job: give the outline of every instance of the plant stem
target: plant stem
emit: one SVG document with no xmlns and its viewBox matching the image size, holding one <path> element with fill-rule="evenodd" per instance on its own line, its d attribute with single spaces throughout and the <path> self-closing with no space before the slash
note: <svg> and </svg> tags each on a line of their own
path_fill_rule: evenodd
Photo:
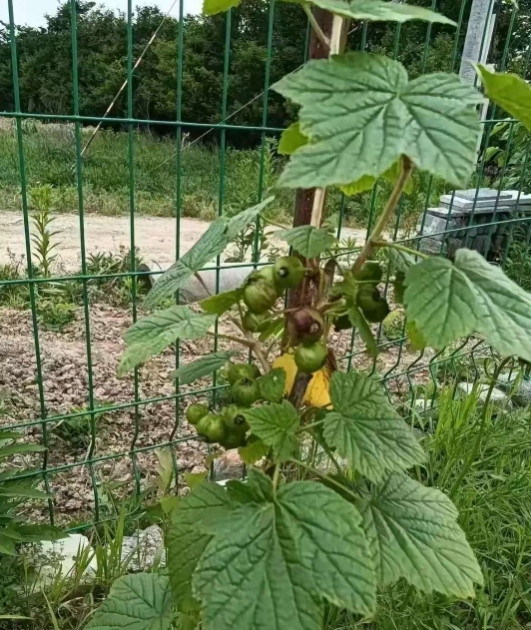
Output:
<svg viewBox="0 0 531 630">
<path fill-rule="evenodd" d="M 454 496 L 464 478 L 469 471 L 478 454 L 487 421 L 490 400 L 498 378 L 502 370 L 513 357 L 506 357 L 500 364 L 493 374 L 491 380 L 484 403 L 480 421 L 480 426 L 476 438 L 469 455 L 464 464 L 457 478 L 451 488 L 449 493 L 450 499 Z"/>
<path fill-rule="evenodd" d="M 399 251 L 402 251 L 411 255 L 420 257 L 426 259 L 431 257 L 427 254 L 400 244 L 383 240 L 381 241 L 375 241 L 374 246 L 379 248 L 383 247 L 395 249 Z"/>
<path fill-rule="evenodd" d="M 346 20 L 340 16 L 334 14 L 333 19 L 330 40 L 325 36 L 320 27 L 315 20 L 315 17 L 305 2 L 303 6 L 308 16 L 309 20 L 317 35 L 328 47 L 329 51 L 329 57 L 341 53 L 345 46 L 346 39 L 344 36 Z M 321 227 L 324 204 L 326 196 L 326 188 L 316 188 L 314 192 L 313 204 L 310 225 L 317 228 Z M 317 29 L 319 30 L 325 39 L 323 41 Z"/>
<path fill-rule="evenodd" d="M 272 483 L 275 490 L 277 489 L 279 480 L 280 472 L 280 464 L 276 462 L 275 466 Z"/>
<path fill-rule="evenodd" d="M 289 460 L 303 468 L 326 481 L 330 484 L 336 487 L 345 493 L 351 496 L 354 501 L 359 501 L 360 497 L 354 492 L 351 489 L 325 474 L 310 466 L 301 461 L 294 459 Z"/>
<path fill-rule="evenodd" d="M 212 296 L 212 293 L 204 281 L 199 272 L 195 272 L 194 275 L 201 285 L 207 294 L 207 296 Z"/>
<path fill-rule="evenodd" d="M 356 260 L 353 269 L 354 274 L 359 272 L 365 262 L 372 254 L 382 234 L 394 213 L 404 189 L 412 173 L 414 166 L 412 161 L 406 156 L 402 156 L 401 163 L 401 168 L 399 176 L 395 183 L 393 190 L 377 223 Z"/>
<path fill-rule="evenodd" d="M 330 50 L 330 40 L 325 34 L 318 23 L 314 15 L 312 10 L 308 4 L 304 3 L 303 8 L 314 31 L 319 40 Z"/>
<path fill-rule="evenodd" d="M 319 426 L 323 424 L 324 423 L 324 419 L 322 419 L 301 427 L 297 430 L 297 433 L 304 432 Z"/>
<path fill-rule="evenodd" d="M 210 336 L 228 340 L 245 346 L 249 348 L 253 348 L 254 344 L 246 339 L 235 337 L 230 335 L 222 334 L 216 334 L 210 331 L 206 333 Z"/>
<path fill-rule="evenodd" d="M 269 373 L 270 369 L 270 366 L 265 355 L 263 354 L 261 346 L 258 341 L 254 338 L 252 334 L 244 330 L 242 326 L 235 317 L 229 316 L 229 321 L 245 335 L 246 339 L 245 345 L 250 348 L 252 353 L 254 353 L 260 364 L 265 374 Z M 243 314 L 240 303 L 237 304 L 240 311 L 241 318 L 243 318 Z M 244 340 L 240 340 L 239 343 L 243 343 Z"/>
</svg>

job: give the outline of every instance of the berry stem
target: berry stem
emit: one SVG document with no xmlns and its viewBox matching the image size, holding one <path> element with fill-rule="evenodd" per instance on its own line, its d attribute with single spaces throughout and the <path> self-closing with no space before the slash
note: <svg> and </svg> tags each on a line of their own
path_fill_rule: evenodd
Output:
<svg viewBox="0 0 531 630">
<path fill-rule="evenodd" d="M 397 206 L 404 189 L 412 173 L 414 166 L 413 162 L 406 156 L 402 156 L 400 173 L 384 209 L 377 223 L 356 260 L 353 267 L 354 274 L 358 273 L 361 269 L 366 261 L 371 257 L 383 232 L 387 226 Z"/>
</svg>

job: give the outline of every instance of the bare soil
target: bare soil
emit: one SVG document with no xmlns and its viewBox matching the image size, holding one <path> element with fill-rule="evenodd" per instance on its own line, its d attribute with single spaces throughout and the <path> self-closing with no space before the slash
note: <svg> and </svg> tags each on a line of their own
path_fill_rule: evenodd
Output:
<svg viewBox="0 0 531 630">
<path fill-rule="evenodd" d="M 115 375 L 119 358 L 125 347 L 122 336 L 131 322 L 131 312 L 95 303 L 90 310 L 90 341 L 92 369 L 88 370 L 84 315 L 80 307 L 75 321 L 61 332 L 39 331 L 39 349 L 41 358 L 43 394 L 41 399 L 37 378 L 35 345 L 31 317 L 28 312 L 0 309 L 0 388 L 4 409 L 0 416 L 1 425 L 18 425 L 29 441 L 48 444 L 48 453 L 29 456 L 14 462 L 21 466 L 46 467 L 57 523 L 70 524 L 91 520 L 94 516 L 95 500 L 92 486 L 97 485 L 100 508 L 108 499 L 108 488 L 124 498 L 135 491 L 135 476 L 142 491 L 155 487 L 158 465 L 153 447 L 181 438 L 186 440 L 172 446 L 181 477 L 184 471 L 198 472 L 204 470 L 206 447 L 194 438 L 194 432 L 183 418 L 185 408 L 198 397 L 192 391 L 211 386 L 209 378 L 181 388 L 177 404 L 171 374 L 175 367 L 175 357 L 171 349 L 151 360 L 139 370 L 138 388 L 135 396 L 135 383 L 132 374 L 120 379 Z M 62 438 L 57 428 L 64 414 L 81 413 L 88 408 L 90 379 L 93 387 L 95 407 L 125 406 L 96 417 L 97 432 L 95 441 L 80 445 Z M 346 355 L 355 352 L 352 367 L 369 370 L 373 364 L 358 341 L 351 350 L 350 333 L 333 334 L 330 341 L 342 368 L 346 368 Z M 418 359 L 418 353 L 392 346 L 379 356 L 376 367 L 378 373 L 401 374 Z M 186 362 L 212 351 L 212 339 L 206 339 L 181 345 L 181 362 Z M 398 395 L 408 392 L 411 384 L 402 374 L 388 383 L 391 392 Z M 425 355 L 411 382 L 428 381 L 427 359 Z M 47 514 L 45 505 L 34 506 L 31 518 L 45 518 Z M 219 349 L 241 349 L 220 339 Z M 142 400 L 163 399 L 145 404 Z M 136 399 L 140 404 L 130 407 Z M 131 452 L 141 449 L 135 456 Z"/>
<path fill-rule="evenodd" d="M 198 396 L 192 392 L 211 386 L 210 378 L 184 387 L 177 392 L 171 374 L 175 368 L 175 355 L 170 349 L 140 368 L 137 384 L 132 374 L 120 379 L 115 375 L 119 359 L 124 349 L 123 334 L 132 322 L 132 311 L 96 303 L 90 305 L 89 344 L 83 308 L 77 310 L 75 321 L 60 332 L 38 329 L 38 348 L 42 374 L 37 371 L 37 355 L 31 313 L 0 308 L 0 426 L 18 426 L 27 440 L 49 446 L 46 453 L 20 457 L 13 463 L 21 468 L 32 466 L 46 471 L 56 522 L 63 525 L 86 522 L 94 518 L 97 498 L 101 517 L 105 517 L 110 495 L 126 498 L 137 490 L 146 491 L 155 487 L 159 466 L 155 447 L 177 440 L 172 447 L 182 483 L 185 471 L 198 472 L 204 470 L 207 450 L 184 420 L 184 410 Z M 136 242 L 141 256 L 151 267 L 166 267 L 175 260 L 175 219 L 142 216 L 135 219 Z M 130 248 L 129 218 L 87 215 L 84 222 L 87 253 L 106 251 L 117 253 L 121 247 Z M 418 354 L 391 344 L 376 362 L 377 373 L 402 375 L 389 381 L 390 391 L 397 394 L 408 391 L 411 383 L 428 381 L 427 355 L 416 365 L 418 369 L 410 381 L 403 374 L 418 358 Z M 78 271 L 80 266 L 79 220 L 76 215 L 56 215 L 54 229 L 60 230 L 59 263 L 64 271 Z M 25 253 L 24 229 L 21 214 L 0 212 L 0 263 L 9 261 L 9 251 L 18 258 Z M 94 408 L 115 407 L 95 416 L 96 435 L 77 442 L 65 437 L 65 414 L 76 414 L 86 423 L 92 387 Z M 351 367 L 370 369 L 373 364 L 358 341 L 351 347 L 350 332 L 332 335 L 330 342 L 342 368 L 347 368 L 347 356 L 354 353 Z M 199 238 L 210 224 L 198 220 L 181 219 L 180 252 L 187 251 Z M 181 344 L 180 361 L 185 363 L 212 351 L 212 339 Z M 34 519 L 47 519 L 47 505 L 34 503 L 28 516 Z M 364 230 L 347 230 L 346 235 L 363 242 Z M 219 340 L 219 349 L 241 350 L 225 340 Z M 90 345 L 91 366 L 86 360 Z"/>
</svg>

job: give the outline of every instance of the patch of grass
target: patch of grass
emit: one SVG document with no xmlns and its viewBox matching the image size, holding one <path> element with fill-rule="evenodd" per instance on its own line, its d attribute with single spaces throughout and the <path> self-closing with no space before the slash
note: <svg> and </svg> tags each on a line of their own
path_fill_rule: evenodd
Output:
<svg viewBox="0 0 531 630">
<path fill-rule="evenodd" d="M 74 407 L 69 410 L 69 414 L 84 414 L 71 418 L 67 418 L 59 422 L 52 428 L 51 432 L 70 444 L 74 448 L 85 448 L 89 446 L 92 438 L 92 417 L 94 422 L 96 435 L 101 432 L 100 422 L 105 417 L 105 410 L 93 414 L 92 415 L 86 407 Z M 104 408 L 111 405 L 110 403 L 104 404 L 94 401 L 94 406 L 98 408 Z"/>
<path fill-rule="evenodd" d="M 237 149 L 228 146 L 222 162 L 218 147 L 213 144 L 196 144 L 184 146 L 181 152 L 181 216 L 212 221 L 222 204 L 224 214 L 234 215 L 257 202 L 260 180 L 264 192 L 275 186 L 285 161 L 276 151 L 276 139 L 267 139 L 265 148 Z M 73 127 L 66 124 L 43 124 L 35 121 L 26 126 L 25 139 L 26 173 L 29 188 L 53 185 L 51 204 L 54 212 L 77 212 L 78 202 L 74 165 L 76 160 Z M 127 214 L 129 210 L 129 183 L 128 138 L 127 133 L 104 130 L 99 132 L 83 161 L 84 211 L 113 216 Z M 135 201 L 137 213 L 155 216 L 176 216 L 176 183 L 177 179 L 176 142 L 173 136 L 156 137 L 144 131 L 136 131 L 135 136 Z M 381 180 L 373 190 L 345 199 L 338 189 L 329 189 L 327 206 L 329 216 L 341 212 L 345 223 L 365 226 L 382 208 L 390 191 L 389 184 Z M 20 186 L 17 162 L 17 144 L 13 130 L 2 130 L 0 134 L 0 209 L 20 210 Z M 431 180 L 426 174 L 415 172 L 411 194 L 405 196 L 399 211 L 401 226 L 408 228 L 414 225 L 419 214 L 445 190 L 442 184 Z M 290 222 L 293 212 L 296 191 L 275 188 L 276 200 L 265 213 L 272 221 Z M 88 140 L 91 130 L 87 128 L 84 132 L 84 141 Z"/>
<path fill-rule="evenodd" d="M 489 410 L 478 456 L 461 483 L 454 491 L 452 498 L 459 511 L 459 521 L 478 557 L 486 584 L 477 590 L 475 599 L 466 602 L 453 600 L 435 594 L 423 595 L 401 582 L 381 593 L 377 619 L 370 623 L 364 623 L 342 612 L 331 611 L 327 630 L 344 630 L 358 628 L 377 630 L 526 630 L 531 627 L 531 449 L 530 414 L 528 409 L 513 410 L 507 408 L 495 414 Z M 478 419 L 483 409 L 476 391 L 471 396 L 455 398 L 452 386 L 443 390 L 438 400 L 438 416 L 435 432 L 423 441 L 430 458 L 425 468 L 417 472 L 426 483 L 450 494 L 479 429 Z"/>
<path fill-rule="evenodd" d="M 529 233 L 529 226 L 520 225 L 516 227 L 512 233 L 506 260 L 504 265 L 504 269 L 507 275 L 521 286 L 525 291 L 531 291 L 531 239 Z"/>
<path fill-rule="evenodd" d="M 27 285 L 23 284 L 2 284 L 2 282 L 17 281 L 26 277 L 25 271 L 25 267 L 23 259 L 17 259 L 11 251 L 9 254 L 9 262 L 4 264 L 0 264 L 0 305 L 10 308 L 21 309 L 26 309 L 29 305 L 29 289 Z"/>
</svg>

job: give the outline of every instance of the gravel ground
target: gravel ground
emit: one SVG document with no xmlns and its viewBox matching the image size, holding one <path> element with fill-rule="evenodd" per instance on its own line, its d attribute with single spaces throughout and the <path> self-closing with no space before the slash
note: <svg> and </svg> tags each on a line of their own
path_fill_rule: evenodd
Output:
<svg viewBox="0 0 531 630">
<path fill-rule="evenodd" d="M 157 474 L 157 457 L 152 450 L 141 452 L 133 460 L 129 454 L 133 447 L 139 449 L 165 443 L 173 437 L 184 437 L 194 435 L 184 419 L 176 429 L 175 401 L 171 400 L 138 406 L 137 415 L 134 409 L 121 409 L 105 413 L 97 420 L 98 428 L 96 441 L 91 452 L 89 439 L 83 445 L 62 438 L 58 421 L 53 421 L 54 416 L 83 410 L 87 407 L 89 384 L 86 355 L 87 351 L 83 311 L 79 309 L 75 321 L 61 332 L 40 331 L 39 338 L 43 383 L 43 403 L 48 447 L 46 466 L 52 468 L 77 464 L 49 475 L 50 488 L 54 494 L 53 502 L 57 522 L 64 524 L 89 520 L 94 516 L 93 478 L 99 486 L 100 507 L 108 500 L 103 488 L 113 488 L 119 497 L 134 491 L 133 466 L 137 469 L 142 490 L 153 487 Z M 36 423 L 23 429 L 28 441 L 44 442 L 43 425 L 37 422 L 41 417 L 41 404 L 36 376 L 36 357 L 31 318 L 28 312 L 0 309 L 0 393 L 3 399 L 4 413 L 0 413 L 0 422 L 3 426 Z M 93 391 L 97 406 L 125 404 L 136 400 L 133 376 L 117 379 L 116 368 L 125 346 L 121 337 L 131 322 L 131 312 L 96 303 L 91 306 L 90 328 L 91 338 Z M 169 377 L 175 366 L 173 353 L 169 350 L 142 366 L 139 372 L 138 400 L 169 396 L 174 393 L 174 384 Z M 187 471 L 198 472 L 203 470 L 206 449 L 200 442 L 192 441 L 175 445 L 174 450 L 180 473 Z M 419 354 L 391 347 L 378 357 L 377 370 L 382 374 L 393 368 L 393 375 L 403 372 L 418 358 Z M 213 341 L 206 339 L 182 345 L 181 361 L 186 362 L 211 351 Z M 332 336 L 330 344 L 340 358 L 350 351 L 350 334 L 346 332 Z M 405 376 L 389 381 L 390 389 L 397 394 L 406 392 L 409 386 Z M 15 462 L 21 465 L 43 466 L 43 456 L 39 454 Z M 353 367 L 370 368 L 371 360 L 362 353 L 354 359 Z M 428 381 L 428 371 L 423 367 L 413 378 L 418 382 Z M 42 518 L 45 514 L 45 506 L 32 507 L 32 518 Z M 210 384 L 205 380 L 183 388 L 182 393 Z M 90 455 L 98 460 L 91 468 L 84 463 Z M 195 398 L 189 395 L 181 404 L 180 412 Z M 221 340 L 220 349 L 238 349 Z M 135 432 L 135 414 L 138 428 Z"/>
</svg>

